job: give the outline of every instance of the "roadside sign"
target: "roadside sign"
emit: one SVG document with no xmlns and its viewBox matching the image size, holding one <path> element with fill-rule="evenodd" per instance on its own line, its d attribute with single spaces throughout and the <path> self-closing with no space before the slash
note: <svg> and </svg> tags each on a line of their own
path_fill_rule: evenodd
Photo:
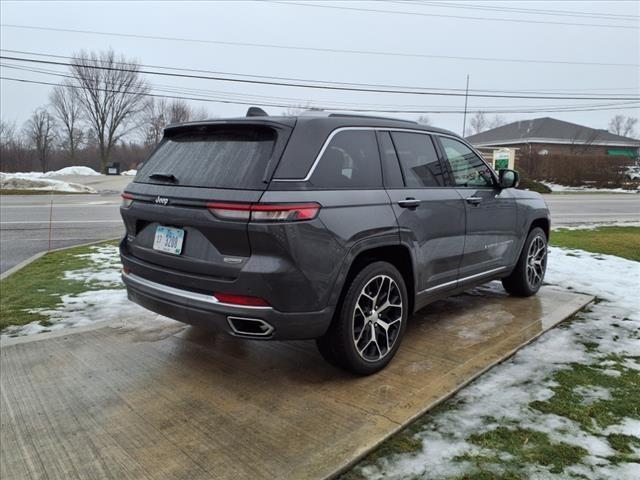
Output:
<svg viewBox="0 0 640 480">
<path fill-rule="evenodd" d="M 493 166 L 496 171 L 503 169 L 514 169 L 515 157 L 515 150 L 507 148 L 502 148 L 493 151 Z"/>
</svg>

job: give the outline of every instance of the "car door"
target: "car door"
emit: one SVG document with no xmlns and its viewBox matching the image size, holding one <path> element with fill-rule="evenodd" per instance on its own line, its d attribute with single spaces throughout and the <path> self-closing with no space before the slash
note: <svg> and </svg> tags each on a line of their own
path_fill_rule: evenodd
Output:
<svg viewBox="0 0 640 480">
<path fill-rule="evenodd" d="M 459 264 L 464 246 L 465 214 L 464 203 L 455 188 L 446 186 L 444 165 L 438 157 L 431 135 L 419 132 L 395 131 L 377 132 L 383 161 L 383 172 L 385 185 L 398 221 L 401 241 L 410 247 L 414 255 L 416 270 L 417 307 L 427 297 L 455 288 L 457 280 Z"/>
<path fill-rule="evenodd" d="M 466 211 L 466 232 L 464 246 L 464 254 L 461 261 L 459 277 L 461 282 L 475 280 L 485 275 L 489 276 L 506 269 L 514 263 L 517 245 L 516 222 L 516 208 L 515 199 L 510 189 L 499 189 L 496 175 L 486 162 L 464 142 L 449 136 L 438 135 L 438 142 L 450 174 L 451 181 L 455 184 L 458 193 L 463 200 Z"/>
</svg>

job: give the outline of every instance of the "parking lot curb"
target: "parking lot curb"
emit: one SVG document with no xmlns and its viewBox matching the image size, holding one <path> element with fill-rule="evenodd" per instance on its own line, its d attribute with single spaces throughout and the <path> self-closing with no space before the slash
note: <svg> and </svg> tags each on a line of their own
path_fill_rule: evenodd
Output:
<svg viewBox="0 0 640 480">
<path fill-rule="evenodd" d="M 79 247 L 82 247 L 94 245 L 106 242 L 120 239 L 120 236 L 99 240 L 52 249 L 51 250 L 39 252 L 19 263 L 0 275 L 0 281 L 4 280 L 45 255 L 49 253 L 61 251 Z"/>
</svg>

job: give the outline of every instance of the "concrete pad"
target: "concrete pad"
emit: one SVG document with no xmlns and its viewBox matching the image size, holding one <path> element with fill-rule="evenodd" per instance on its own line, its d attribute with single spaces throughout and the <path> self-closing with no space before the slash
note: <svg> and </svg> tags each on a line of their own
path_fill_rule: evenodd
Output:
<svg viewBox="0 0 640 480">
<path fill-rule="evenodd" d="M 592 301 L 592 297 L 546 287 L 535 297 L 526 299 L 508 297 L 500 289 L 486 287 L 431 305 L 412 317 L 400 351 L 385 371 L 370 377 L 356 378 L 329 366 L 320 357 L 313 342 L 258 342 L 215 335 L 154 317 L 27 342 L 5 343 L 0 352 L 1 391 L 0 476 L 3 480 L 28 478 L 157 479 L 194 479 L 327 478 L 348 467 L 389 436 L 501 360 Z"/>
</svg>

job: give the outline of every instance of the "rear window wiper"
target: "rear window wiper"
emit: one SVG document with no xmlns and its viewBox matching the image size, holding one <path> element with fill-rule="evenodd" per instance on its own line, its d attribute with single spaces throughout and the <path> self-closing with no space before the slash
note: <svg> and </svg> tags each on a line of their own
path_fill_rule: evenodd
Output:
<svg viewBox="0 0 640 480">
<path fill-rule="evenodd" d="M 168 182 L 176 183 L 178 182 L 178 178 L 174 175 L 170 173 L 157 172 L 149 175 L 150 180 L 151 179 L 158 180 L 170 181 Z"/>
</svg>

